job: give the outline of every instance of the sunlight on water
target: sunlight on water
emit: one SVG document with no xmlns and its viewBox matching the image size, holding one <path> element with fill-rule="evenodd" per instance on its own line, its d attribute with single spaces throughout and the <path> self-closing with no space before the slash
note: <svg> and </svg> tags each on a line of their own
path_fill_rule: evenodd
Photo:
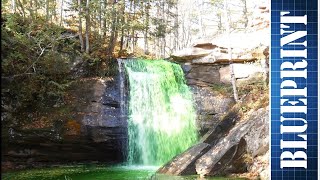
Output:
<svg viewBox="0 0 320 180">
<path fill-rule="evenodd" d="M 133 170 L 147 170 L 154 171 L 154 172 L 161 167 L 159 166 L 149 166 L 133 165 L 127 165 L 129 166 L 125 165 L 127 166 L 117 166 L 122 169 Z"/>
</svg>

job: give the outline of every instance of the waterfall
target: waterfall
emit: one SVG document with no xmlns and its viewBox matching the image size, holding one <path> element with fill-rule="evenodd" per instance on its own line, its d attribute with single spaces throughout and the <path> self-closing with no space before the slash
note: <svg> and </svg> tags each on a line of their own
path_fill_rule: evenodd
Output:
<svg viewBox="0 0 320 180">
<path fill-rule="evenodd" d="M 197 141 L 197 133 L 195 121 L 196 115 L 192 98 L 192 94 L 185 82 L 184 75 L 180 65 L 161 60 L 140 60 L 133 59 L 129 60 L 121 60 L 127 76 L 129 93 L 127 114 L 128 116 L 128 164 L 133 165 L 161 165 L 188 148 Z"/>
</svg>

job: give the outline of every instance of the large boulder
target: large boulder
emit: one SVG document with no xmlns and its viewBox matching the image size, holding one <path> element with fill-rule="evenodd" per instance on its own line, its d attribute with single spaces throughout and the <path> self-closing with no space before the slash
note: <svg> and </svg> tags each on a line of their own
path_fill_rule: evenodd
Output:
<svg viewBox="0 0 320 180">
<path fill-rule="evenodd" d="M 258 156 L 252 159 L 252 163 L 248 167 L 248 172 L 244 174 L 244 177 L 257 177 L 262 180 L 269 180 L 270 178 L 270 168 L 269 163 L 270 154 L 269 149 L 265 154 Z"/>
<path fill-rule="evenodd" d="M 263 158 L 268 150 L 266 148 L 268 143 L 267 141 L 259 142 L 263 136 L 263 138 L 268 137 L 268 111 L 264 108 L 254 111 L 245 119 L 235 124 L 236 120 L 238 119 L 237 112 L 238 107 L 235 107 L 223 120 L 202 138 L 199 144 L 193 146 L 181 154 L 178 155 L 158 170 L 158 173 L 173 175 L 185 175 L 197 173 L 202 176 L 211 175 L 224 175 L 234 173 L 242 173 L 259 169 L 259 173 L 266 177 L 265 173 L 266 165 L 261 167 L 257 165 L 263 160 L 259 160 L 252 162 L 248 161 L 247 159 L 253 159 L 257 156 L 262 155 Z"/>
<path fill-rule="evenodd" d="M 166 164 L 160 168 L 157 172 L 162 174 L 173 175 L 185 175 L 196 174 L 195 164 L 198 158 L 202 157 L 210 148 L 215 146 L 218 141 L 233 127 L 236 121 L 239 117 L 237 111 L 239 107 L 234 107 L 230 112 L 223 117 L 221 121 L 211 127 L 213 128 L 203 136 L 199 143 L 191 147 L 184 152 L 178 155 Z"/>
<path fill-rule="evenodd" d="M 253 76 L 259 73 L 262 74 L 264 73 L 264 68 L 259 64 L 240 64 L 236 63 L 234 64 L 233 65 L 234 75 L 235 79 L 247 79 L 251 76 Z M 229 84 L 231 83 L 231 79 L 230 66 L 220 67 L 219 72 L 220 82 L 227 84 Z"/>
<path fill-rule="evenodd" d="M 203 44 L 198 44 L 193 47 L 189 48 L 185 48 L 172 54 L 171 57 L 175 62 L 191 62 L 194 64 L 227 64 L 231 61 L 232 62 L 248 62 L 252 61 L 257 60 L 257 58 L 253 56 L 251 50 L 244 49 L 238 48 L 235 49 L 233 48 L 231 60 L 230 61 L 230 57 L 228 53 L 228 49 L 224 47 L 219 47 L 210 43 L 205 43 Z"/>
<path fill-rule="evenodd" d="M 192 60 L 191 62 L 194 64 L 228 64 L 231 62 L 236 63 L 240 63 L 249 62 L 257 60 L 257 58 L 255 55 L 254 51 L 250 50 L 252 49 L 236 48 L 231 48 L 231 53 L 232 51 L 231 58 L 230 55 L 228 53 L 228 49 L 224 47 L 220 47 L 216 46 L 219 48 L 215 48 L 212 53 L 211 53 L 206 56 L 197 58 Z"/>
<path fill-rule="evenodd" d="M 200 65 L 184 65 L 184 70 L 188 70 L 189 71 L 185 71 L 185 75 L 187 82 L 188 85 L 202 86 L 203 87 L 207 86 L 211 86 L 214 84 L 220 83 L 220 77 L 219 70 L 220 66 L 216 66 Z M 189 66 L 189 70 L 188 68 Z"/>
<path fill-rule="evenodd" d="M 176 52 L 171 55 L 171 60 L 176 62 L 183 63 L 189 62 L 195 64 L 229 64 L 231 60 L 234 63 L 242 63 L 255 61 L 261 59 L 261 55 L 263 55 L 263 50 L 258 47 L 264 46 L 268 46 L 270 41 L 269 32 L 267 28 L 263 28 L 249 33 L 244 31 L 235 31 L 230 34 L 221 34 L 213 39 L 206 39 L 193 45 L 193 47 L 185 48 Z M 228 52 L 228 47 L 231 46 L 231 58 Z"/>
<path fill-rule="evenodd" d="M 210 145 L 206 143 L 200 143 L 191 147 L 187 150 L 181 154 L 177 156 L 170 161 L 159 169 L 157 172 L 158 173 L 170 175 L 188 175 L 195 174 L 195 161 L 206 152 L 210 149 Z"/>
<path fill-rule="evenodd" d="M 216 85 L 222 84 L 227 85 L 231 84 L 231 74 L 230 70 L 232 65 L 226 64 L 200 64 L 186 63 L 182 63 L 181 66 L 185 73 L 186 80 L 188 85 L 202 87 L 210 87 Z M 255 63 L 249 63 L 245 64 L 237 63 L 232 64 L 234 72 L 234 76 L 236 80 L 247 81 L 254 77 L 258 75 L 263 75 L 267 74 L 265 64 Z"/>
<path fill-rule="evenodd" d="M 265 154 L 269 149 L 269 120 L 268 111 L 266 111 L 262 109 L 259 109 L 261 110 L 257 112 L 256 117 L 252 117 L 253 119 L 257 119 L 257 120 L 253 125 L 250 130 L 244 137 L 245 141 L 251 143 L 248 143 L 247 148 L 247 152 L 253 157 L 259 156 Z"/>
<path fill-rule="evenodd" d="M 208 42 L 197 42 L 193 47 L 194 47 L 205 49 L 209 49 L 207 50 L 213 49 L 218 47 L 218 46 Z"/>
<path fill-rule="evenodd" d="M 193 48 L 186 48 L 176 52 L 171 55 L 172 58 L 176 61 L 181 62 L 185 62 L 190 61 L 194 59 L 206 56 L 213 52 L 212 51 L 212 50 L 205 49 L 196 47 L 191 47 Z"/>
<path fill-rule="evenodd" d="M 266 132 L 264 128 L 257 129 L 258 126 L 267 126 L 268 118 L 268 111 L 264 107 L 252 113 L 246 120 L 245 120 L 235 125 L 235 127 L 230 130 L 225 137 L 220 139 L 218 143 L 212 147 L 209 151 L 199 158 L 196 163 L 196 168 L 197 174 L 202 176 L 209 175 L 214 175 L 230 173 L 235 173 L 244 172 L 247 168 L 245 162 L 242 161 L 238 162 L 245 153 L 251 150 L 255 154 L 259 154 L 258 150 L 259 151 L 263 151 L 265 144 L 260 142 L 260 146 L 252 146 L 253 142 L 260 141 L 259 137 L 263 136 L 267 136 Z M 251 132 L 255 131 L 259 135 L 247 142 L 248 137 L 253 137 Z M 245 167 L 245 169 L 242 168 Z"/>
</svg>

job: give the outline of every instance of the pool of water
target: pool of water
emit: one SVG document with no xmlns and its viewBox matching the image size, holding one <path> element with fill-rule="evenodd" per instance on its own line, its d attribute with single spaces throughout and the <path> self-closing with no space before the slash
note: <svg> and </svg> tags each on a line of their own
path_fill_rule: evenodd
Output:
<svg viewBox="0 0 320 180">
<path fill-rule="evenodd" d="M 116 166 L 112 167 L 104 166 L 67 166 L 50 168 L 34 169 L 24 170 L 20 171 L 8 172 L 1 175 L 3 180 L 23 180 L 21 179 L 30 180 L 197 180 L 201 179 L 197 176 L 171 176 L 156 174 L 154 173 L 159 167 L 147 166 Z M 210 178 L 205 178 L 208 180 L 225 180 L 229 178 L 215 177 Z"/>
</svg>

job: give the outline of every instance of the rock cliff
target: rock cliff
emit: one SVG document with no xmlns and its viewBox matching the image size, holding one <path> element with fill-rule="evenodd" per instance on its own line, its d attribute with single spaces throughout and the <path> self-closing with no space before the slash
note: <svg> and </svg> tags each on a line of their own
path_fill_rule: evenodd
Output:
<svg viewBox="0 0 320 180">
<path fill-rule="evenodd" d="M 20 118 L 17 124 L 6 124 L 3 128 L 3 134 L 8 135 L 3 139 L 7 141 L 2 149 L 3 156 L 2 165 L 3 170 L 15 168 L 21 168 L 62 163 L 87 162 L 101 162 L 112 163 L 123 162 L 126 150 L 127 134 L 126 121 L 120 117 L 120 99 L 118 77 L 112 78 L 89 78 L 78 80 L 73 82 L 68 89 L 64 105 L 47 109 L 42 109 L 34 110 L 15 118 Z"/>
<path fill-rule="evenodd" d="M 203 40 L 194 44 L 193 47 L 183 49 L 177 52 L 173 53 L 169 59 L 181 65 L 184 71 L 188 85 L 192 88 L 197 110 L 197 123 L 202 137 L 199 143 L 191 147 L 183 153 L 176 156 L 157 171 L 158 173 L 172 175 L 184 175 L 197 174 L 201 176 L 228 176 L 236 174 L 246 178 L 253 178 L 268 179 L 269 175 L 268 167 L 269 139 L 269 118 L 267 84 L 268 86 L 269 56 L 269 22 L 267 16 L 269 12 L 267 6 L 263 5 L 256 7 L 255 18 L 248 23 L 250 27 L 247 32 L 235 31 L 229 35 L 223 34 L 211 40 Z M 230 64 L 232 64 L 240 100 L 236 104 L 232 96 Z M 231 47 L 231 60 L 229 60 L 228 49 L 229 44 Z M 225 40 L 230 38 L 230 43 Z"/>
</svg>

